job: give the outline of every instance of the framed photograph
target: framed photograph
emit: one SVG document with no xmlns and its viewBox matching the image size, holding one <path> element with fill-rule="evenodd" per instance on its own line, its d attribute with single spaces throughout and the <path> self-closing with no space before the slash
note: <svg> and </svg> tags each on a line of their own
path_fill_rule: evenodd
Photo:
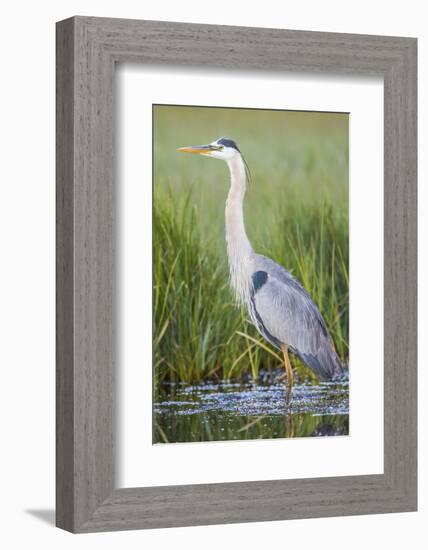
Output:
<svg viewBox="0 0 428 550">
<path fill-rule="evenodd" d="M 129 20 L 75 17 L 57 23 L 57 526 L 73 532 L 86 532 L 410 511 L 417 507 L 416 300 L 416 39 Z"/>
<path fill-rule="evenodd" d="M 153 185 L 153 271 L 154 365 L 153 443 L 218 441 L 349 435 L 348 324 L 348 209 L 348 113 L 166 105 L 153 105 L 154 150 Z M 215 132 L 231 133 L 237 141 L 222 136 L 203 146 L 180 147 L 177 151 L 222 160 L 230 170 L 191 158 L 181 159 L 174 153 L 174 144 L 190 142 L 192 137 Z M 244 220 L 244 198 L 247 208 Z"/>
</svg>

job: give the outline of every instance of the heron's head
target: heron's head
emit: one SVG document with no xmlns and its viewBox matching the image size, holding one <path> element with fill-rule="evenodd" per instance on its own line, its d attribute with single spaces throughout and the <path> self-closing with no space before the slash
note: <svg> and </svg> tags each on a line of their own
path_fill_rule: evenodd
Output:
<svg viewBox="0 0 428 550">
<path fill-rule="evenodd" d="M 232 140 L 228 138 L 222 137 L 206 145 L 190 146 L 177 148 L 177 151 L 203 155 L 227 161 L 231 159 L 235 156 L 241 154 L 237 144 Z"/>
</svg>

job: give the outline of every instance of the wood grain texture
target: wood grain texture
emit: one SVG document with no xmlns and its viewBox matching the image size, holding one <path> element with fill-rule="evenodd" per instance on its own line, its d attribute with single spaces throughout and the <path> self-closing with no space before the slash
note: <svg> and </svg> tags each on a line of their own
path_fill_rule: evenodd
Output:
<svg viewBox="0 0 428 550">
<path fill-rule="evenodd" d="M 84 532 L 287 519 L 295 518 L 409 511 L 416 510 L 417 489 L 416 412 L 416 39 L 405 38 L 127 20 L 77 17 L 57 23 L 57 525 L 72 532 Z M 115 320 L 115 211 L 113 103 L 115 62 L 207 67 L 207 53 L 210 60 L 209 69 L 282 72 L 291 71 L 383 76 L 385 93 L 385 239 L 385 288 L 384 435 L 385 464 L 383 475 L 123 489 L 114 488 L 115 428 L 114 414 Z"/>
<path fill-rule="evenodd" d="M 74 73 L 73 24 L 62 25 L 56 37 L 56 51 L 57 61 L 56 84 L 57 101 L 56 118 L 56 283 L 56 459 L 56 495 L 57 525 L 69 530 L 73 528 L 74 520 L 74 493 L 73 480 L 74 464 L 73 453 L 74 445 L 73 428 L 74 406 L 74 385 L 73 381 L 74 365 L 73 338 L 74 329 L 73 300 L 74 291 L 73 270 L 74 260 L 73 227 L 74 222 L 73 213 L 74 191 L 73 181 L 74 139 L 74 114 L 73 103 Z"/>
</svg>

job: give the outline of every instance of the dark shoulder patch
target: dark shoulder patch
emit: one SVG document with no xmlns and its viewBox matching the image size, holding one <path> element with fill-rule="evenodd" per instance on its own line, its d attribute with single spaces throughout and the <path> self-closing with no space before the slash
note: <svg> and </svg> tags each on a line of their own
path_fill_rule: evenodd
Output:
<svg viewBox="0 0 428 550">
<path fill-rule="evenodd" d="M 256 271 L 252 276 L 252 277 L 253 286 L 255 294 L 267 281 L 268 277 L 268 273 L 264 271 Z"/>
</svg>

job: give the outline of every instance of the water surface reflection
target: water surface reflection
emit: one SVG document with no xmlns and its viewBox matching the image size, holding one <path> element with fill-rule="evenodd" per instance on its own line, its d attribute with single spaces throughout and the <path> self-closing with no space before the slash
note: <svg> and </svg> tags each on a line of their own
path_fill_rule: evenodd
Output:
<svg viewBox="0 0 428 550">
<path fill-rule="evenodd" d="M 154 405 L 153 443 L 218 441 L 226 440 L 263 439 L 294 437 L 329 436 L 349 435 L 349 403 L 348 380 L 338 382 L 324 383 L 318 385 L 302 384 L 294 386 L 291 405 L 287 406 L 285 400 L 285 387 L 284 383 L 272 384 L 249 384 L 232 383 L 225 381 L 195 386 L 180 384 L 163 386 L 158 400 Z"/>
</svg>

